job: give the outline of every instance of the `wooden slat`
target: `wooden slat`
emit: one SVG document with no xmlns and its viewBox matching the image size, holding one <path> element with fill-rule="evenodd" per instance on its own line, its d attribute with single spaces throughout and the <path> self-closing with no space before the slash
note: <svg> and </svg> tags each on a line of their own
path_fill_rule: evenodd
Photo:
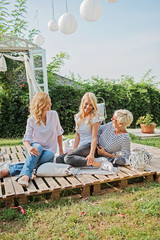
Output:
<svg viewBox="0 0 160 240">
<path fill-rule="evenodd" d="M 150 165 L 147 165 L 146 168 L 146 170 L 160 174 L 160 169 L 157 168 Z"/>
<path fill-rule="evenodd" d="M 78 181 L 75 177 L 76 176 L 68 176 L 70 177 L 66 177 L 69 182 L 71 183 L 73 187 L 78 187 L 82 186 L 82 183 Z"/>
<path fill-rule="evenodd" d="M 22 152 L 17 152 L 18 157 L 20 162 L 25 162 L 26 160 L 26 159 Z"/>
<path fill-rule="evenodd" d="M 38 193 L 39 191 L 39 189 L 36 189 L 36 188 L 33 183 L 32 180 L 29 182 L 29 186 L 28 186 L 26 194 L 29 194 L 27 195 L 34 193 Z"/>
<path fill-rule="evenodd" d="M 49 189 L 47 185 L 46 185 L 42 179 L 43 178 L 38 177 L 33 180 L 36 182 L 36 183 L 38 187 L 40 192 L 50 191 L 49 190 Z"/>
<path fill-rule="evenodd" d="M 120 179 L 124 178 L 128 178 L 128 175 L 124 173 L 123 173 L 119 170 L 118 169 L 117 174 L 120 178 Z"/>
<path fill-rule="evenodd" d="M 138 173 L 131 170 L 125 167 L 120 167 L 121 172 L 123 172 L 132 177 L 136 177 L 140 175 Z"/>
<path fill-rule="evenodd" d="M 92 175 L 88 174 L 84 174 L 85 177 L 92 183 L 99 183 L 100 182 L 99 179 L 96 178 Z"/>
<path fill-rule="evenodd" d="M 2 190 L 1 179 L 0 182 L 0 200 L 2 197 Z"/>
<path fill-rule="evenodd" d="M 94 174 L 94 176 L 98 178 L 100 182 L 105 182 L 106 181 L 110 179 L 106 176 L 104 175 L 102 175 Z"/>
<path fill-rule="evenodd" d="M 156 168 L 160 168 L 160 162 L 158 163 L 159 162 L 154 162 L 154 161 L 150 163 L 150 165 L 156 167 Z"/>
<path fill-rule="evenodd" d="M 21 147 L 23 146 L 16 146 L 16 147 L 18 151 L 19 152 L 23 152 L 25 150 Z"/>
<path fill-rule="evenodd" d="M 59 184 L 60 184 L 63 189 L 65 188 L 69 188 L 73 186 L 63 177 L 55 177 L 55 178 Z"/>
<path fill-rule="evenodd" d="M 3 157 L 5 162 L 11 161 L 10 160 L 9 154 L 4 154 Z"/>
<path fill-rule="evenodd" d="M 11 157 L 11 161 L 15 163 L 19 162 L 19 160 L 16 154 L 17 153 L 11 153 L 10 155 Z"/>
<path fill-rule="evenodd" d="M 115 181 L 120 179 L 120 177 L 115 174 L 113 175 L 108 175 L 109 181 Z"/>
<path fill-rule="evenodd" d="M 12 182 L 10 177 L 5 177 L 4 179 L 3 177 L 5 192 L 5 196 L 8 197 L 16 195 L 15 194 L 14 188 L 13 187 Z"/>
<path fill-rule="evenodd" d="M 76 177 L 79 181 L 83 183 L 83 185 L 92 184 L 92 181 L 88 180 L 90 179 L 87 179 L 85 175 L 76 175 Z"/>
<path fill-rule="evenodd" d="M 5 147 L 1 147 L 1 153 L 3 153 L 7 150 L 6 149 Z"/>
<path fill-rule="evenodd" d="M 15 191 L 15 195 L 18 195 L 16 196 L 20 195 L 24 195 L 25 193 L 23 187 L 16 181 L 17 177 L 11 177 L 13 186 Z"/>
<path fill-rule="evenodd" d="M 15 146 L 11 146 L 11 149 L 12 153 L 16 153 L 17 151 L 16 147 Z"/>
<path fill-rule="evenodd" d="M 48 184 L 52 190 L 61 189 L 61 188 L 55 180 L 51 177 L 46 177 L 44 178 L 45 180 Z"/>
<path fill-rule="evenodd" d="M 10 148 L 11 147 L 6 147 L 7 154 L 10 154 L 11 153 Z"/>
</svg>

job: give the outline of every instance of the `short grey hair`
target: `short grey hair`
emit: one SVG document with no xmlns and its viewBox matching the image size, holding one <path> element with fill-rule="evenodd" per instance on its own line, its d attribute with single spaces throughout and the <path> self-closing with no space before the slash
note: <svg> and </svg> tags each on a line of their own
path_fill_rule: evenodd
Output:
<svg viewBox="0 0 160 240">
<path fill-rule="evenodd" d="M 117 122 L 120 123 L 121 123 L 126 127 L 130 126 L 133 120 L 133 116 L 131 112 L 125 109 L 120 109 L 114 112 L 114 116 L 117 117 Z"/>
</svg>

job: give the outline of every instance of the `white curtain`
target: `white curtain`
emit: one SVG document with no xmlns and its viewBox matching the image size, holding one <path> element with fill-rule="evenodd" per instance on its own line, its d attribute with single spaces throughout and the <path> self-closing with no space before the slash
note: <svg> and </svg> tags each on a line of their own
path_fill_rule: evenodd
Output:
<svg viewBox="0 0 160 240">
<path fill-rule="evenodd" d="M 24 62 L 25 63 L 26 75 L 29 88 L 29 92 L 30 102 L 31 100 L 35 94 L 36 93 L 40 91 L 41 91 L 41 90 L 36 81 L 34 75 L 31 63 L 29 57 L 28 58 L 27 54 L 23 54 L 25 55 L 23 56 L 16 57 L 5 54 L 1 54 L 0 52 L 0 71 L 7 71 L 7 68 L 5 60 L 4 56 L 5 57 L 6 57 L 13 60 L 20 61 Z"/>
</svg>

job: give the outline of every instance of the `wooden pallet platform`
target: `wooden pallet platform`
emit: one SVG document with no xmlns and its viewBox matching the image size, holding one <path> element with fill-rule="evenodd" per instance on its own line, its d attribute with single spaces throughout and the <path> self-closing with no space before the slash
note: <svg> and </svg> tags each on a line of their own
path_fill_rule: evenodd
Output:
<svg viewBox="0 0 160 240">
<path fill-rule="evenodd" d="M 66 190 L 78 189 L 82 197 L 86 197 L 92 194 L 101 194 L 103 190 L 104 184 L 111 187 L 110 189 L 113 190 L 117 189 L 118 187 L 123 188 L 127 187 L 132 183 L 136 184 L 140 182 L 150 181 L 150 182 L 155 180 L 160 184 L 160 159 L 154 158 L 151 162 L 151 164 L 147 166 L 145 170 L 132 170 L 129 166 L 125 167 L 120 167 L 116 174 L 112 175 L 92 175 L 86 174 L 73 176 L 63 177 L 39 177 L 33 176 L 31 180 L 28 188 L 23 187 L 16 182 L 16 176 L 12 177 L 6 177 L 0 180 L 0 202 L 3 201 L 7 207 L 10 206 L 14 206 L 15 202 L 22 203 L 27 203 L 29 196 L 37 195 L 46 193 L 50 193 L 50 197 L 54 199 L 59 199 L 63 191 Z M 0 151 L 6 153 L 0 158 L 0 162 L 12 162 L 10 163 L 19 162 L 25 162 L 25 157 L 24 148 L 21 146 L 14 147 L 2 147 Z"/>
</svg>

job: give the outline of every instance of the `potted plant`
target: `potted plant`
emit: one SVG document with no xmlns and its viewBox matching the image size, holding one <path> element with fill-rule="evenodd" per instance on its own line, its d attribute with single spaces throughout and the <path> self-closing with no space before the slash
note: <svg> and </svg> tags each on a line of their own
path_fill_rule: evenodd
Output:
<svg viewBox="0 0 160 240">
<path fill-rule="evenodd" d="M 136 123 L 136 125 L 140 124 L 141 128 L 141 132 L 144 133 L 154 133 L 154 128 L 156 127 L 156 123 L 153 122 L 153 115 L 152 115 L 148 113 L 146 115 L 142 116 L 139 117 Z"/>
</svg>

